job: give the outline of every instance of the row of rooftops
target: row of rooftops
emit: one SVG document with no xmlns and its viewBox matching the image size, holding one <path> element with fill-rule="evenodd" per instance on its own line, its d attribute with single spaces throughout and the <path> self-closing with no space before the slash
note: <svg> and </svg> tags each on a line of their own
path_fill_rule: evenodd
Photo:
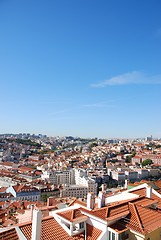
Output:
<svg viewBox="0 0 161 240">
<path fill-rule="evenodd" d="M 151 189 L 146 183 L 144 183 L 129 190 L 125 190 L 122 192 L 114 194 L 112 198 L 116 197 L 117 201 L 110 202 L 106 204 L 105 200 L 105 206 L 99 206 L 98 197 L 93 197 L 91 192 L 87 197 L 87 203 L 83 202 L 79 200 L 75 199 L 64 209 L 55 210 L 51 212 L 50 216 L 44 218 L 39 222 L 39 226 L 35 226 L 35 231 L 39 231 L 41 229 L 40 235 L 42 240 L 49 239 L 62 239 L 59 237 L 64 235 L 65 239 L 83 239 L 86 233 L 86 239 L 92 239 L 90 240 L 101 239 L 103 231 L 107 231 L 111 230 L 118 234 L 125 232 L 135 231 L 137 233 L 143 236 L 147 236 L 147 234 L 152 234 L 156 229 L 161 228 L 161 195 L 156 192 L 157 191 Z M 33 228 L 31 221 L 25 223 L 16 225 L 15 227 L 12 227 L 12 232 L 14 228 L 17 235 L 17 239 L 19 239 L 19 232 L 15 229 L 19 229 L 22 234 L 28 239 L 31 239 Z M 66 227 L 69 223 L 70 229 L 74 233 L 73 227 L 78 223 L 82 223 L 86 224 L 86 228 L 90 228 L 90 231 L 83 231 L 76 235 L 69 234 L 70 232 Z M 4 229 L 0 233 L 0 237 L 6 236 L 11 234 L 11 229 Z M 89 206 L 88 200 L 91 201 L 91 197 L 95 204 Z M 105 224 L 107 229 L 101 228 L 99 224 Z M 92 225 L 93 220 L 94 221 L 98 222 L 97 227 Z M 147 192 L 150 189 L 151 196 L 147 197 Z M 111 196 L 105 195 L 104 197 L 108 199 Z M 155 240 L 159 240 L 158 236 Z M 40 210 L 37 209 L 37 214 Z M 93 219 L 91 223 L 90 219 Z M 61 220 L 62 224 L 59 224 Z"/>
<path fill-rule="evenodd" d="M 148 157 L 152 156 L 153 151 L 154 152 L 153 157 L 155 157 L 160 158 L 161 152 L 160 148 L 159 147 L 154 149 L 154 147 L 147 150 L 146 147 L 149 143 L 149 142 L 140 143 L 136 142 L 131 143 L 129 142 L 122 142 L 115 144 L 105 144 L 102 146 L 103 145 L 98 142 L 98 146 L 92 147 L 91 151 L 83 152 L 72 150 L 65 149 L 61 149 L 58 151 L 53 152 L 48 151 L 48 154 L 36 154 L 32 151 L 31 153 L 27 159 L 23 158 L 19 159 L 19 164 L 23 165 L 26 161 L 32 165 L 32 166 L 37 165 L 47 164 L 49 159 L 51 159 L 52 164 L 51 162 L 52 167 L 54 167 L 59 170 L 61 170 L 70 166 L 79 167 L 86 169 L 90 168 L 92 163 L 95 171 L 95 167 L 101 167 L 102 165 L 102 160 L 108 155 L 109 159 L 113 159 L 113 155 L 117 155 L 115 157 L 119 156 L 120 161 L 125 159 L 127 154 L 131 154 L 133 150 L 134 151 L 136 152 L 136 155 Z M 117 150 L 121 148 L 125 151 L 125 153 L 121 153 Z M 160 142 L 161 141 L 154 141 L 157 146 L 159 146 Z M 7 143 L 12 145 L 10 147 L 12 151 L 12 148 L 13 142 L 11 143 Z M 19 148 L 18 144 L 16 143 L 15 142 L 14 146 L 15 148 L 15 145 Z M 22 149 L 25 146 L 21 146 Z M 35 161 L 35 159 L 39 159 Z M 54 160 L 54 164 L 53 162 L 52 160 Z M 27 171 L 30 172 L 30 170 Z M 12 166 L 7 166 L 10 167 Z"/>
</svg>

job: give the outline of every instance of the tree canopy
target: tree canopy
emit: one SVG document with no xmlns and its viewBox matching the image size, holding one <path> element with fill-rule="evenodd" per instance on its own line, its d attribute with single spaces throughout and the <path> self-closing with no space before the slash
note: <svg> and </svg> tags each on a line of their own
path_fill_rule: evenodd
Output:
<svg viewBox="0 0 161 240">
<path fill-rule="evenodd" d="M 147 159 L 142 162 L 142 166 L 150 165 L 154 162 L 150 159 Z"/>
</svg>

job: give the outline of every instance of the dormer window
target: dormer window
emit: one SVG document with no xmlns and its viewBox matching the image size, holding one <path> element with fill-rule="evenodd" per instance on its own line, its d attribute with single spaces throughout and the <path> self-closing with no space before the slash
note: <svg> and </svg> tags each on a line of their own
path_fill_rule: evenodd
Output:
<svg viewBox="0 0 161 240">
<path fill-rule="evenodd" d="M 87 216 L 83 215 L 80 211 L 79 209 L 73 209 L 66 211 L 62 211 L 58 210 L 56 214 L 56 220 L 61 223 L 61 225 L 67 233 L 71 236 L 73 236 L 81 233 L 84 232 L 85 228 L 85 224 L 87 220 Z"/>
</svg>

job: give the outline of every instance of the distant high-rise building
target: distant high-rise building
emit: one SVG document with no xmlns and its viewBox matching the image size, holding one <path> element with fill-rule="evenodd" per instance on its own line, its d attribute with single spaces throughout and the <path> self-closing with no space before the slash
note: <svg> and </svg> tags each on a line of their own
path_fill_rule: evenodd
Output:
<svg viewBox="0 0 161 240">
<path fill-rule="evenodd" d="M 146 138 L 147 141 L 152 141 L 153 140 L 152 135 Z"/>
</svg>

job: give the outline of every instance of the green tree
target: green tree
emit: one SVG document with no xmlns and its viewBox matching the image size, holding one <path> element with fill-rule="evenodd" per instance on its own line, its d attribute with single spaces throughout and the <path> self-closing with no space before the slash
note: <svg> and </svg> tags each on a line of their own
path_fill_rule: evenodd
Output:
<svg viewBox="0 0 161 240">
<path fill-rule="evenodd" d="M 47 194 L 43 194 L 41 197 L 41 199 L 43 202 L 47 202 L 48 195 Z"/>
<path fill-rule="evenodd" d="M 97 146 L 99 145 L 95 142 L 93 142 L 90 144 L 90 148 L 92 148 Z"/>
<path fill-rule="evenodd" d="M 125 162 L 127 163 L 131 163 L 131 159 L 132 157 L 133 156 L 130 155 L 126 156 Z"/>
<path fill-rule="evenodd" d="M 137 154 L 135 153 L 137 152 L 133 151 L 131 156 L 133 157 Z"/>
<path fill-rule="evenodd" d="M 147 159 L 142 162 L 142 166 L 150 165 L 154 162 L 150 159 Z"/>
</svg>

